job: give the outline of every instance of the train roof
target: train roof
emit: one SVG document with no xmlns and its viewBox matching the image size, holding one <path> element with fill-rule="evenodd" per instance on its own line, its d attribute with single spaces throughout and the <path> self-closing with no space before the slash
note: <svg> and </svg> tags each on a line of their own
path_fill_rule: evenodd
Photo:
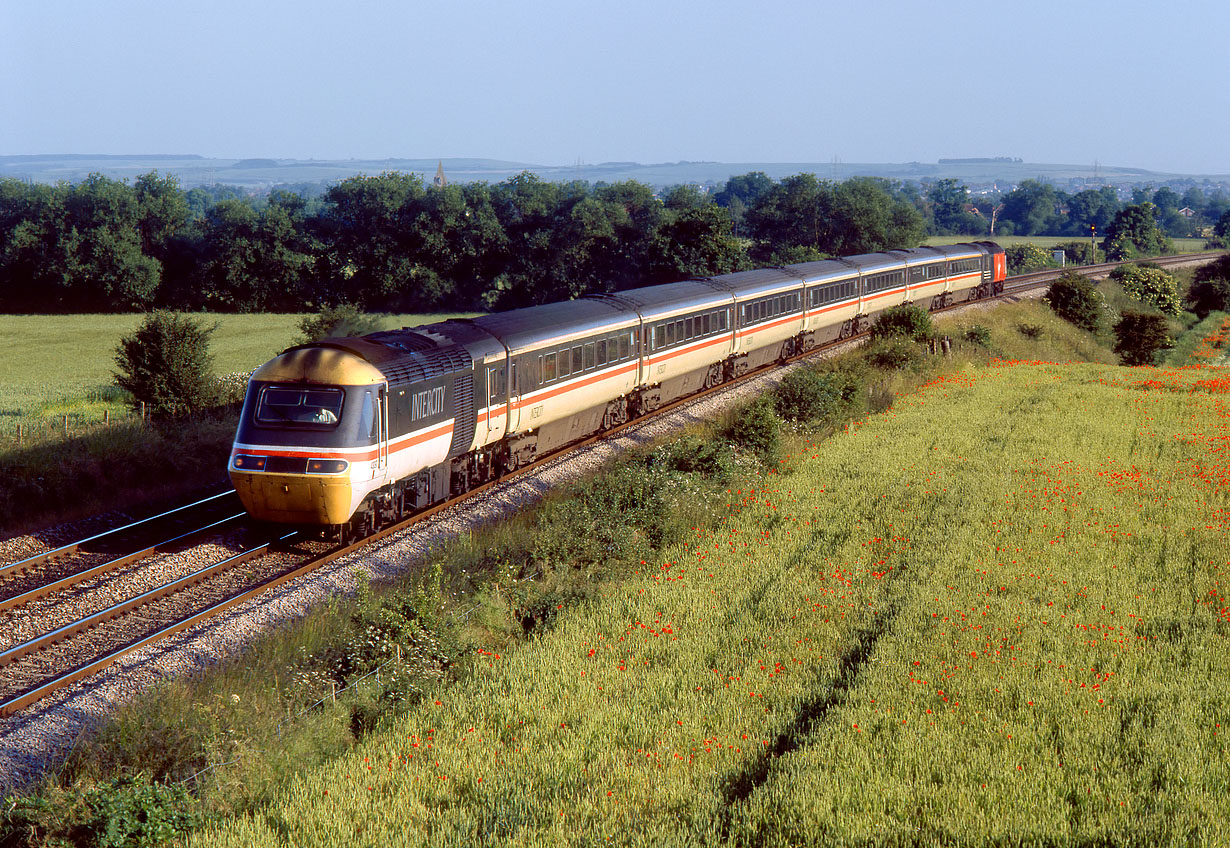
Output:
<svg viewBox="0 0 1230 848">
<path fill-rule="evenodd" d="M 606 300 L 594 298 L 584 298 L 475 317 L 467 320 L 501 340 L 512 353 L 548 345 L 567 339 L 616 330 L 637 324 L 639 320 L 635 311 L 628 307 Z"/>
<path fill-rule="evenodd" d="M 826 259 L 788 265 L 787 269 L 803 278 L 809 284 L 823 280 L 845 278 L 857 275 L 857 269 L 836 259 Z"/>
<path fill-rule="evenodd" d="M 881 270 L 891 270 L 901 265 L 901 258 L 886 253 L 867 253 L 843 258 L 839 261 L 859 270 L 862 274 L 874 273 Z"/>
<path fill-rule="evenodd" d="M 785 268 L 763 268 L 748 271 L 738 272 L 706 278 L 706 282 L 721 290 L 733 292 L 738 299 L 768 294 L 788 288 L 796 288 L 802 284 L 801 276 Z"/>
<path fill-rule="evenodd" d="M 708 282 L 696 280 L 678 282 L 633 289 L 602 295 L 594 295 L 593 298 L 613 301 L 625 308 L 634 309 L 647 321 L 678 312 L 704 308 L 710 306 L 715 308 L 730 304 L 732 300 L 731 293 L 716 288 Z"/>
</svg>

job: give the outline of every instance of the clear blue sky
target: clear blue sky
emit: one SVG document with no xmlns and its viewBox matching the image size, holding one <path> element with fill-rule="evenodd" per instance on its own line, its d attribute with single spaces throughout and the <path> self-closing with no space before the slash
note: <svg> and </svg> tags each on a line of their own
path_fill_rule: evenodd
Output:
<svg viewBox="0 0 1230 848">
<path fill-rule="evenodd" d="M 545 165 L 611 161 L 842 162 L 934 161 L 940 157 L 1011 155 L 1035 162 L 1118 165 L 1186 173 L 1230 174 L 1230 2 L 1199 0 L 1170 4 L 1132 0 L 1033 0 L 1029 2 L 888 0 L 738 0 L 434 0 L 213 0 L 191 4 L 168 0 L 0 0 L 0 153 L 195 153 L 217 157 L 355 158 L 495 158 Z"/>
</svg>

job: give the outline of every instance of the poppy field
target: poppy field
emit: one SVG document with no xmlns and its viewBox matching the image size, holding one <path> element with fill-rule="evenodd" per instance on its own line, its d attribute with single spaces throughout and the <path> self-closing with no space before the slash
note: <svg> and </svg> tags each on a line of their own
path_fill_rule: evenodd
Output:
<svg viewBox="0 0 1230 848">
<path fill-rule="evenodd" d="M 924 845 L 1225 845 L 1230 839 L 1230 544 L 1230 390 L 1224 368 L 1126 368 L 1099 365 L 1001 361 L 938 378 L 879 414 L 818 444 L 798 436 L 772 471 L 732 484 L 724 515 L 595 600 L 560 611 L 552 627 L 505 652 L 480 647 L 471 675 L 364 737 L 349 754 L 305 773 L 260 811 L 197 832 L 193 845 L 770 845 L 815 844 Z"/>
</svg>

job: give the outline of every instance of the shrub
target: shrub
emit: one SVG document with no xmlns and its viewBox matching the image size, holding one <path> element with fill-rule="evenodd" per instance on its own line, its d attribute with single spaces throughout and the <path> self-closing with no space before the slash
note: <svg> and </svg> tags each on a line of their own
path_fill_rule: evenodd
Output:
<svg viewBox="0 0 1230 848">
<path fill-rule="evenodd" d="M 902 305 L 889 308 L 877 317 L 870 329 L 872 341 L 893 336 L 903 336 L 916 342 L 933 336 L 933 327 L 930 315 L 919 307 L 911 305 Z"/>
<path fill-rule="evenodd" d="M 1096 332 L 1100 323 L 1100 316 L 1103 300 L 1102 296 L 1087 278 L 1075 271 L 1066 271 L 1052 284 L 1043 298 L 1060 317 L 1076 326 L 1091 332 Z"/>
<path fill-rule="evenodd" d="M 8 799 L 0 839 L 4 844 L 79 845 L 111 846 L 115 848 L 167 844 L 201 825 L 203 820 L 188 790 L 180 786 L 166 786 L 150 782 L 143 774 L 132 778 L 118 778 L 74 796 L 66 794 L 58 798 L 50 795 Z"/>
<path fill-rule="evenodd" d="M 989 348 L 991 341 L 991 334 L 989 328 L 979 323 L 963 329 L 962 338 L 969 342 L 984 348 Z"/>
<path fill-rule="evenodd" d="M 771 462 L 779 449 L 781 421 L 775 410 L 775 404 L 771 397 L 764 395 L 736 409 L 731 423 L 727 429 L 726 436 L 733 444 L 750 452 L 765 462 Z"/>
<path fill-rule="evenodd" d="M 1005 250 L 1009 274 L 1021 274 L 1056 267 L 1051 252 L 1037 245 L 1030 243 L 1009 246 Z"/>
<path fill-rule="evenodd" d="M 1124 312 L 1114 328 L 1116 339 L 1114 350 L 1119 355 L 1122 364 L 1132 366 L 1154 364 L 1160 352 L 1170 347 L 1171 341 L 1168 335 L 1165 316 L 1146 313 Z"/>
<path fill-rule="evenodd" d="M 1145 304 L 1152 305 L 1167 315 L 1178 316 L 1182 311 L 1178 290 L 1178 283 L 1175 277 L 1154 264 L 1144 263 L 1138 265 L 1123 265 L 1111 272 L 1110 277 L 1120 283 L 1126 293 L 1133 299 Z"/>
<path fill-rule="evenodd" d="M 337 338 L 359 336 L 378 331 L 381 327 L 381 315 L 364 312 L 352 304 L 345 303 L 335 306 L 324 307 L 317 315 L 304 317 L 298 325 L 301 332 L 300 343 L 307 344 L 329 338 Z"/>
<path fill-rule="evenodd" d="M 1030 339 L 1039 340 L 1043 335 L 1044 329 L 1041 325 L 1025 322 L 1021 322 L 1016 325 L 1016 329 L 1023 335 Z"/>
<path fill-rule="evenodd" d="M 1213 311 L 1230 311 L 1230 256 L 1223 256 L 1218 259 L 1197 269 L 1193 284 L 1188 291 L 1187 300 L 1192 309 L 1202 320 Z"/>
<path fill-rule="evenodd" d="M 656 447 L 645 460 L 649 468 L 661 467 L 673 472 L 699 474 L 708 479 L 725 480 L 733 470 L 733 464 L 730 445 L 720 440 L 706 439 L 694 434 L 685 434 Z"/>
<path fill-rule="evenodd" d="M 212 357 L 209 352 L 209 337 L 217 326 L 204 328 L 186 316 L 159 310 L 149 314 L 133 335 L 122 338 L 116 350 L 116 362 L 120 370 L 115 376 L 116 383 L 132 395 L 134 408 L 144 401 L 151 415 L 163 418 L 183 416 L 210 407 L 217 399 L 217 386 L 211 374 Z"/>
<path fill-rule="evenodd" d="M 774 410 L 781 418 L 803 423 L 819 421 L 829 417 L 843 405 L 842 386 L 833 374 L 823 374 L 811 368 L 802 367 L 790 372 L 777 387 L 773 393 Z"/>
<path fill-rule="evenodd" d="M 921 358 L 921 352 L 911 343 L 898 338 L 886 338 L 872 343 L 866 348 L 865 357 L 868 363 L 881 370 L 899 370 L 912 367 L 918 364 Z"/>
</svg>

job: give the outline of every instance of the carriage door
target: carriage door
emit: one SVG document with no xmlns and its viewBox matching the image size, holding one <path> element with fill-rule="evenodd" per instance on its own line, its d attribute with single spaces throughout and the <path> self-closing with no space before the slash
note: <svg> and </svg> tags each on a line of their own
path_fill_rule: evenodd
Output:
<svg viewBox="0 0 1230 848">
<path fill-rule="evenodd" d="M 503 419 L 507 418 L 507 394 L 506 387 L 507 365 L 501 364 L 487 367 L 487 430 L 489 434 L 495 433 L 503 429 L 504 420 L 497 422 L 497 418 Z"/>
<path fill-rule="evenodd" d="M 387 384 L 380 386 L 377 392 L 377 415 L 378 437 L 377 466 L 374 474 L 379 478 L 384 478 L 388 472 L 388 442 L 389 438 L 388 417 L 388 401 Z"/>
</svg>

